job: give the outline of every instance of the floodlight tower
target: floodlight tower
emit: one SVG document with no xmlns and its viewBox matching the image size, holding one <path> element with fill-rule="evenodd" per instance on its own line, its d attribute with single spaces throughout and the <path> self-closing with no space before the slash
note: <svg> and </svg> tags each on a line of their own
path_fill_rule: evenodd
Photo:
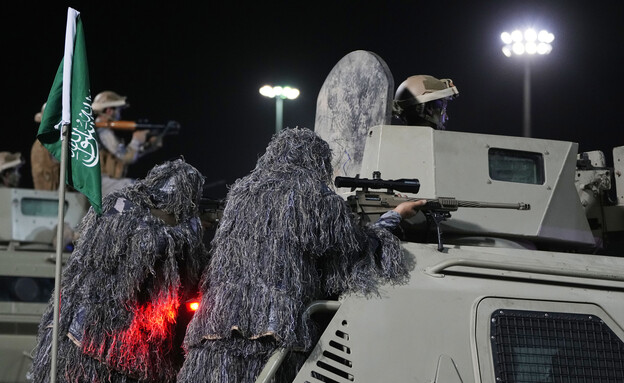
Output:
<svg viewBox="0 0 624 383">
<path fill-rule="evenodd" d="M 534 28 L 528 28 L 523 32 L 517 29 L 510 33 L 505 31 L 501 35 L 501 39 L 505 45 L 501 48 L 506 57 L 517 56 L 523 57 L 525 66 L 524 77 L 524 107 L 523 134 L 526 138 L 531 136 L 531 119 L 530 112 L 531 108 L 530 91 L 530 57 L 537 55 L 548 55 L 552 50 L 552 43 L 554 40 L 554 35 L 546 30 L 542 30 L 538 33 Z"/>
<path fill-rule="evenodd" d="M 295 99 L 299 96 L 300 92 L 298 89 L 287 86 L 286 87 L 265 85 L 259 89 L 260 94 L 266 97 L 275 98 L 276 102 L 276 120 L 275 133 L 277 133 L 282 129 L 283 109 L 283 99 Z"/>
</svg>

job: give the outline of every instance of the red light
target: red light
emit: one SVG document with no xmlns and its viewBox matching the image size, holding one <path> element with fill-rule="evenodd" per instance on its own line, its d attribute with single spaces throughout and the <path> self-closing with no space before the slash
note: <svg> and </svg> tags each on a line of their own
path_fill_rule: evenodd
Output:
<svg viewBox="0 0 624 383">
<path fill-rule="evenodd" d="M 187 310 L 191 312 L 196 312 L 199 307 L 199 301 L 197 300 L 190 300 L 192 301 L 187 301 L 186 304 Z"/>
<path fill-rule="evenodd" d="M 173 349 L 174 333 L 180 304 L 175 293 L 167 294 L 162 293 L 158 300 L 139 304 L 132 302 L 127 305 L 133 315 L 132 321 L 127 329 L 123 329 L 105 334 L 88 334 L 89 329 L 85 330 L 82 347 L 83 352 L 100 360 L 105 360 L 109 366 L 126 374 L 131 373 L 138 376 L 142 382 L 151 377 L 149 369 L 165 360 L 164 356 Z M 163 367 L 163 371 L 168 371 L 169 367 Z"/>
</svg>

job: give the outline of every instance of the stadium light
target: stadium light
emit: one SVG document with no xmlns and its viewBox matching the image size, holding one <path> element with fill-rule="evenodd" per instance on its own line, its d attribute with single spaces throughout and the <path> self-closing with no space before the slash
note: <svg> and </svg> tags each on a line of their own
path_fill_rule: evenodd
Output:
<svg viewBox="0 0 624 383">
<path fill-rule="evenodd" d="M 523 133 L 525 137 L 531 137 L 531 120 L 530 111 L 531 107 L 530 92 L 530 57 L 537 55 L 548 55 L 552 50 L 552 43 L 554 40 L 554 35 L 546 30 L 541 30 L 538 32 L 532 28 L 528 28 L 523 31 L 516 29 L 511 32 L 504 31 L 500 37 L 504 44 L 502 51 L 505 56 L 509 57 L 516 56 L 523 57 L 525 62 L 524 81 L 524 110 Z"/>
<path fill-rule="evenodd" d="M 266 97 L 271 98 L 275 98 L 276 102 L 276 120 L 275 133 L 277 133 L 282 129 L 283 109 L 283 100 L 286 99 L 294 100 L 299 96 L 300 92 L 298 89 L 287 86 L 284 87 L 280 86 L 275 86 L 265 85 L 259 89 L 260 94 Z"/>
</svg>

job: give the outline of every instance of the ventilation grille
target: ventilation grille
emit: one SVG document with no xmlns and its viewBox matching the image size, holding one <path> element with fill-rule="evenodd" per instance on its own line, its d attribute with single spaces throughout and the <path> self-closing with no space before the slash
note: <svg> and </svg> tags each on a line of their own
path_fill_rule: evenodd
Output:
<svg viewBox="0 0 624 383">
<path fill-rule="evenodd" d="M 591 315 L 562 313 L 551 313 L 517 310 L 496 310 L 491 317 L 491 340 L 496 381 L 502 383 L 624 383 L 624 344 L 615 334 L 599 317 Z"/>
<path fill-rule="evenodd" d="M 343 331 L 337 330 L 329 343 L 329 346 L 323 350 L 322 355 L 317 361 L 315 366 L 310 373 L 310 379 L 305 383 L 315 383 L 319 382 L 330 383 L 347 383 L 355 381 L 352 372 L 351 349 L 349 339 L 349 334 Z M 341 324 L 346 327 L 346 320 Z"/>
</svg>

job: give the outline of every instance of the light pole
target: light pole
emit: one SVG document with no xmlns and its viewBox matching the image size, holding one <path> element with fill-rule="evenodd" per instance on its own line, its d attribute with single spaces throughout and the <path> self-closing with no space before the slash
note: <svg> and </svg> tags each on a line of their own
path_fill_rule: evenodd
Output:
<svg viewBox="0 0 624 383">
<path fill-rule="evenodd" d="M 514 55 L 524 57 L 524 106 L 523 133 L 525 137 L 531 137 L 531 117 L 530 112 L 531 108 L 530 87 L 530 57 L 537 55 L 546 55 L 550 53 L 552 49 L 551 43 L 554 41 L 554 35 L 546 30 L 542 30 L 538 33 L 533 28 L 528 28 L 523 32 L 517 29 L 510 33 L 505 31 L 501 35 L 501 39 L 505 45 L 503 46 L 502 50 L 506 57 L 510 57 Z"/>
<path fill-rule="evenodd" d="M 296 99 L 300 93 L 298 89 L 287 86 L 286 87 L 265 85 L 259 89 L 260 94 L 266 97 L 275 98 L 276 102 L 276 120 L 275 133 L 277 133 L 282 129 L 283 107 L 283 99 Z"/>
</svg>

